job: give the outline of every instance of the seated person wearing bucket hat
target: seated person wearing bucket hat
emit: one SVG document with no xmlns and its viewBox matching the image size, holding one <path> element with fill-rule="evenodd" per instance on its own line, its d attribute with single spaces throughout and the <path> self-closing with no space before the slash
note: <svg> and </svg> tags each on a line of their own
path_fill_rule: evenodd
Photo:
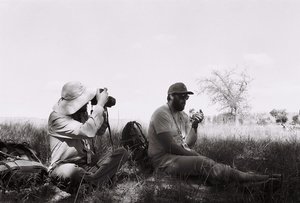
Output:
<svg viewBox="0 0 300 203">
<path fill-rule="evenodd" d="M 97 135 L 103 135 L 107 127 L 107 120 L 105 105 L 108 99 L 108 95 L 106 87 L 100 94 L 99 89 L 89 89 L 79 82 L 75 81 L 66 83 L 62 88 L 61 97 L 53 108 L 53 112 L 50 114 L 48 122 L 48 133 L 50 137 L 51 161 L 49 168 L 49 172 L 51 179 L 59 183 L 62 188 L 71 193 L 76 192 L 81 181 L 85 181 L 97 185 L 101 184 L 110 180 L 119 169 L 128 159 L 128 153 L 123 147 L 106 154 L 100 160 L 95 154 L 93 143 Z M 87 111 L 87 105 L 95 96 L 97 100 L 97 104 L 93 108 L 93 112 L 89 115 Z"/>
<path fill-rule="evenodd" d="M 194 115 L 191 123 L 187 114 L 183 111 L 189 96 L 193 94 L 193 92 L 187 90 L 185 84 L 178 82 L 170 86 L 168 90 L 167 100 L 167 104 L 160 107 L 154 112 L 151 118 L 148 130 L 148 137 L 149 143 L 148 154 L 155 169 L 170 175 L 187 176 L 198 176 L 212 183 L 221 183 L 238 182 L 242 183 L 249 182 L 265 182 L 279 177 L 279 175 L 275 175 L 272 177 L 268 175 L 262 175 L 242 172 L 227 165 L 221 164 L 199 154 L 192 149 L 197 140 L 197 132 L 198 124 L 205 118 L 201 111 Z"/>
</svg>

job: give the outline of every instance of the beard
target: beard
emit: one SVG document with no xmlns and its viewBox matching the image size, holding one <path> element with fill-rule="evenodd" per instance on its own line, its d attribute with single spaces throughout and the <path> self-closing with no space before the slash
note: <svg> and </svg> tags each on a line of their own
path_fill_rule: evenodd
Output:
<svg viewBox="0 0 300 203">
<path fill-rule="evenodd" d="M 87 106 L 86 105 L 84 106 L 76 112 L 70 116 L 75 120 L 79 122 L 84 123 L 85 123 L 85 122 L 88 118 Z"/>
<path fill-rule="evenodd" d="M 175 100 L 177 99 L 173 100 L 173 106 L 176 111 L 183 111 L 185 107 L 186 103 L 185 101 Z"/>
</svg>

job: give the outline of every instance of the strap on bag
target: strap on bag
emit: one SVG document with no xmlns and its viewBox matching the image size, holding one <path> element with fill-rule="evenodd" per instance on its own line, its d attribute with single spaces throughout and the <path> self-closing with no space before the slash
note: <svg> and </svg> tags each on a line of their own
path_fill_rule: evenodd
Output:
<svg viewBox="0 0 300 203">
<path fill-rule="evenodd" d="M 139 123 L 135 121 L 133 121 L 134 125 L 135 123 L 138 128 L 140 132 L 140 133 L 142 136 L 144 140 L 143 144 L 146 148 L 148 145 L 148 141 L 141 128 L 142 128 L 140 123 Z"/>
</svg>

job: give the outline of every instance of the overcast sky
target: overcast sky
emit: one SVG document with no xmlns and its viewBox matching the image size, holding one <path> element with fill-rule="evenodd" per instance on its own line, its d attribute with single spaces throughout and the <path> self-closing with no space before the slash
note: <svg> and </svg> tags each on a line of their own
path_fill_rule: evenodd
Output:
<svg viewBox="0 0 300 203">
<path fill-rule="evenodd" d="M 297 112 L 300 108 L 300 1 L 284 0 L 219 0 L 184 0 L 178 1 L 172 0 L 126 1 L 66 0 L 62 1 L 50 0 L 0 0 L 0 116 L 47 118 L 54 104 L 58 101 L 63 84 L 72 80 L 79 80 L 91 87 L 107 87 L 111 95 L 117 98 L 117 105 L 110 110 L 111 118 L 123 118 L 148 120 L 155 109 L 166 102 L 167 89 L 173 82 L 182 81 L 193 91 L 197 90 L 196 78 L 208 76 L 215 69 L 233 68 L 242 69 L 247 68 L 250 76 L 254 79 L 250 87 L 250 102 L 253 112 L 268 112 L 274 108 L 284 108 L 291 112 Z M 186 108 L 202 108 L 205 114 L 215 114 L 217 106 L 211 106 L 206 95 L 195 95 L 189 100 Z"/>
</svg>

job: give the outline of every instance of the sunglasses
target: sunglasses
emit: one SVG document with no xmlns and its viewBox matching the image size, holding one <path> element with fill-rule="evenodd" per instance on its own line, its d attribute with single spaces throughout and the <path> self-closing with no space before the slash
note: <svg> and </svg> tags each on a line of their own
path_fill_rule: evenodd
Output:
<svg viewBox="0 0 300 203">
<path fill-rule="evenodd" d="M 173 94 L 175 95 L 180 99 L 184 100 L 188 100 L 189 98 L 190 97 L 186 94 Z"/>
</svg>

